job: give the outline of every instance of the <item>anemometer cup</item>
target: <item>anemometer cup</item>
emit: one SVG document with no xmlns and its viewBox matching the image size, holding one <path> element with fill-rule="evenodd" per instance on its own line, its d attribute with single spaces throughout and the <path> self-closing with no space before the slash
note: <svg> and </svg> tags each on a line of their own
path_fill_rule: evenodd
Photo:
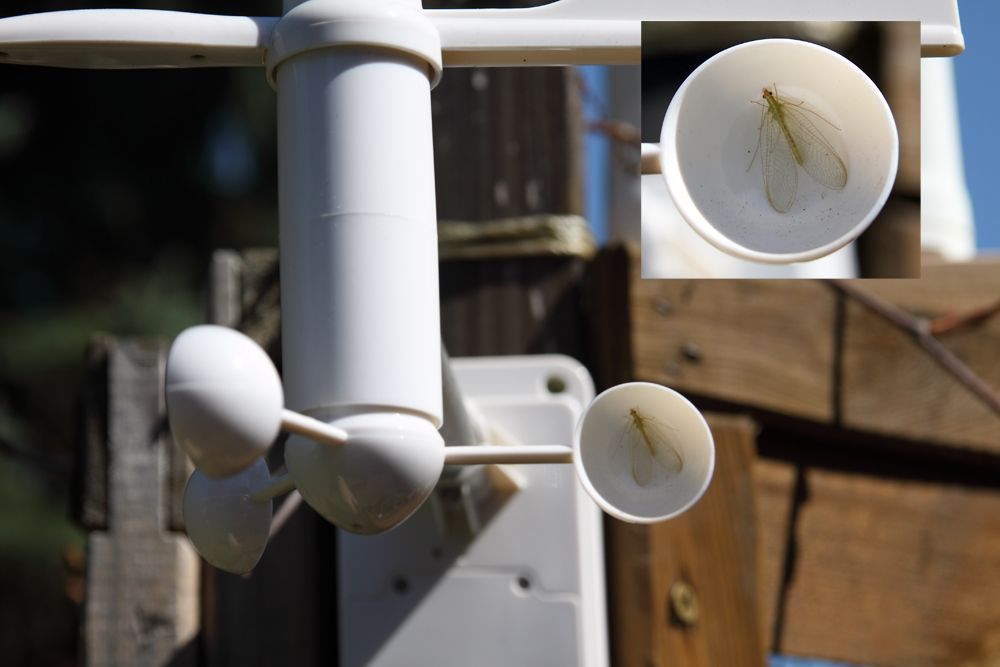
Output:
<svg viewBox="0 0 1000 667">
<path fill-rule="evenodd" d="M 183 514 L 186 533 L 199 554 L 215 567 L 236 574 L 245 574 L 253 569 L 261 557 L 268 541 L 272 517 L 273 501 L 258 502 L 249 497 L 252 491 L 269 482 L 270 474 L 264 458 L 259 458 L 251 466 L 229 477 L 223 478 L 210 477 L 196 470 L 189 479 L 184 493 Z"/>
<path fill-rule="evenodd" d="M 281 381 L 272 361 L 258 344 L 242 333 L 222 326 L 201 325 L 188 328 L 176 338 L 169 352 L 166 369 L 166 398 L 169 421 L 173 437 L 184 449 L 202 474 L 216 478 L 229 477 L 249 467 L 266 452 L 279 433 L 284 399 Z"/>
<path fill-rule="evenodd" d="M 434 489 L 444 467 L 444 441 L 434 426 L 425 418 L 399 413 L 368 413 L 339 418 L 333 424 L 351 433 L 343 446 L 332 446 L 297 436 L 290 437 L 285 446 L 285 459 L 289 472 L 304 500 L 322 516 L 344 530 L 358 534 L 375 535 L 395 527 L 414 512 Z"/>
<path fill-rule="evenodd" d="M 811 43 L 785 39 L 768 39 L 741 44 L 713 56 L 692 73 L 674 95 L 663 121 L 660 145 L 660 167 L 669 192 L 681 215 L 705 240 L 732 256 L 760 263 L 787 264 L 815 260 L 842 248 L 860 235 L 880 212 L 893 186 L 897 172 L 899 140 L 893 116 L 879 89 L 857 66 L 835 52 Z M 780 97 L 802 103 L 803 112 L 840 155 L 847 169 L 847 184 L 840 190 L 829 189 L 814 180 L 796 164 L 797 193 L 791 208 L 783 214 L 770 207 L 764 186 L 759 141 L 762 118 L 762 88 L 776 88 Z"/>
<path fill-rule="evenodd" d="M 671 389 L 651 383 L 627 383 L 608 389 L 595 398 L 585 410 L 576 427 L 573 444 L 576 471 L 582 485 L 595 502 L 612 517 L 631 523 L 655 523 L 678 516 L 696 503 L 710 484 L 715 462 L 715 449 L 711 432 L 701 413 L 684 397 Z M 632 410 L 636 410 L 649 428 L 664 433 L 681 458 L 684 467 L 677 473 L 668 472 L 653 461 L 653 475 L 644 486 L 636 482 L 631 465 L 631 446 L 646 447 L 645 443 L 632 441 L 639 435 L 631 427 Z"/>
</svg>

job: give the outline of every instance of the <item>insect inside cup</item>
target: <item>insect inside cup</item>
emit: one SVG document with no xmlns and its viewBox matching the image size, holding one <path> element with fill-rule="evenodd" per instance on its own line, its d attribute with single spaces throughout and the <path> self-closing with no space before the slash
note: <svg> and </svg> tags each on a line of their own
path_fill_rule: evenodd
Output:
<svg viewBox="0 0 1000 667">
<path fill-rule="evenodd" d="M 677 429 L 641 412 L 636 408 L 632 408 L 626 417 L 627 425 L 618 446 L 611 456 L 616 456 L 623 446 L 627 443 L 631 465 L 631 471 L 633 478 L 638 485 L 645 486 L 649 483 L 652 477 L 654 461 L 669 474 L 679 474 L 683 468 L 683 460 L 678 450 L 676 439 Z"/>
<path fill-rule="evenodd" d="M 797 164 L 815 180 L 829 189 L 840 190 L 845 187 L 848 176 L 845 162 L 806 113 L 835 129 L 841 130 L 817 113 L 804 107 L 804 102 L 794 102 L 780 96 L 775 84 L 773 93 L 766 87 L 761 90 L 764 102 L 752 101 L 762 107 L 758 145 L 747 172 L 760 152 L 765 192 L 769 203 L 777 212 L 784 213 L 790 209 L 796 197 L 798 182 Z"/>
</svg>

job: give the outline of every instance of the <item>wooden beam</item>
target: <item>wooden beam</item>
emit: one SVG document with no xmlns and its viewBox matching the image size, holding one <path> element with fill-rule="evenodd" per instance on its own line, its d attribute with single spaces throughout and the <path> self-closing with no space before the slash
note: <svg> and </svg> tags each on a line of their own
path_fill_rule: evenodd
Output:
<svg viewBox="0 0 1000 667">
<path fill-rule="evenodd" d="M 712 484 L 697 505 L 679 518 L 660 524 L 641 526 L 609 520 L 609 601 L 611 609 L 612 664 L 623 666 L 703 667 L 713 665 L 761 667 L 765 664 L 758 619 L 756 540 L 753 481 L 755 423 L 747 417 L 709 414 L 708 419 L 717 447 L 716 469 Z M 671 590 L 680 585 L 694 592 L 694 617 L 690 616 L 692 607 L 671 602 Z"/>
<path fill-rule="evenodd" d="M 780 651 L 886 667 L 921 667 L 935 665 L 990 666 L 1000 660 L 1000 568 L 1000 492 L 995 488 L 978 488 L 910 478 L 878 478 L 866 475 L 815 469 L 806 472 L 806 498 L 799 511 L 796 529 L 797 553 L 786 601 Z"/>
<path fill-rule="evenodd" d="M 170 514 L 170 442 L 165 433 L 164 371 L 167 348 L 162 342 L 107 339 L 107 442 L 108 464 L 107 530 L 90 533 L 84 634 L 86 662 L 91 665 L 138 665 L 191 664 L 189 651 L 182 660 L 177 654 L 195 639 L 199 626 L 200 559 L 185 535 L 167 531 Z"/>
<path fill-rule="evenodd" d="M 843 425 L 849 428 L 902 438 L 1000 455 L 1000 418 L 966 388 L 944 371 L 906 334 L 875 313 L 854 302 L 849 302 L 845 313 L 842 394 Z M 864 282 L 865 288 L 912 313 L 931 318 L 986 306 L 1000 298 L 1000 263 L 983 263 L 924 267 L 925 277 L 920 281 L 886 280 Z M 995 317 L 978 326 L 939 336 L 940 340 L 968 366 L 994 388 L 1000 387 L 1000 317 Z"/>
<path fill-rule="evenodd" d="M 661 383 L 690 395 L 810 421 L 822 426 L 838 426 L 861 435 L 947 447 L 938 451 L 952 457 L 970 449 L 978 454 L 1000 455 L 1000 418 L 919 348 L 907 334 L 847 297 L 841 318 L 838 314 L 838 297 L 830 287 L 818 281 L 772 280 L 657 281 L 640 279 L 638 249 L 621 247 L 602 250 L 591 266 L 589 281 L 593 367 L 599 388 L 631 379 Z M 862 287 L 911 313 L 931 318 L 983 308 L 1000 298 L 1000 261 L 926 266 L 922 280 L 868 280 Z M 1000 315 L 971 328 L 945 333 L 938 338 L 992 387 L 1000 388 Z"/>
<path fill-rule="evenodd" d="M 682 391 L 828 423 L 833 419 L 833 380 L 835 296 L 825 285 L 812 281 L 788 280 L 684 280 L 662 281 L 632 279 L 631 284 L 632 345 L 635 379 L 659 383 Z"/>
</svg>

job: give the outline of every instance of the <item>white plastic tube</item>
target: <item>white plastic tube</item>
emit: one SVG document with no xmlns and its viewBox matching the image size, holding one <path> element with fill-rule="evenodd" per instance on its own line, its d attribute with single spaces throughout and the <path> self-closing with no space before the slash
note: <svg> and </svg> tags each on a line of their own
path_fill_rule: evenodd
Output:
<svg viewBox="0 0 1000 667">
<path fill-rule="evenodd" d="M 435 199 L 428 66 L 417 58 L 382 50 L 329 48 L 308 51 L 285 60 L 277 68 L 281 274 L 284 385 L 288 409 L 331 417 L 360 407 L 417 413 L 438 426 L 442 419 Z"/>
<path fill-rule="evenodd" d="M 454 446 L 445 448 L 445 465 L 507 464 L 560 463 L 573 463 L 573 451 L 571 447 L 558 445 L 534 445 L 530 446 Z"/>
</svg>

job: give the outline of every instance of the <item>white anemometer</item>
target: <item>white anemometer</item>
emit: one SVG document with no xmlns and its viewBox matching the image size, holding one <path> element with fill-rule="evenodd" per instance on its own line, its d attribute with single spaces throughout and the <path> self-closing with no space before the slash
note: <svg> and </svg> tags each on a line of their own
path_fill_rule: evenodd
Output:
<svg viewBox="0 0 1000 667">
<path fill-rule="evenodd" d="M 622 384 L 601 394 L 587 407 L 578 423 L 572 445 L 445 447 L 441 436 L 427 420 L 403 413 L 361 413 L 339 418 L 334 425 L 284 408 L 281 381 L 269 357 L 255 342 L 240 332 L 220 326 L 205 325 L 188 328 L 175 341 L 169 353 L 166 372 L 166 396 L 171 432 L 199 468 L 190 478 L 184 497 L 184 520 L 190 539 L 202 555 L 219 568 L 234 572 L 248 572 L 261 557 L 271 528 L 272 498 L 295 488 L 325 518 L 347 531 L 374 535 L 394 527 L 417 509 L 438 482 L 445 464 L 573 462 L 583 487 L 606 512 L 622 520 L 648 523 L 672 518 L 691 506 L 707 488 L 714 466 L 714 445 L 707 424 L 691 403 L 670 389 L 647 383 Z M 629 428 L 630 410 L 640 410 L 652 420 L 671 425 L 671 445 L 683 461 L 682 469 L 661 471 L 642 484 L 627 472 L 628 448 L 649 446 Z M 293 434 L 284 448 L 288 474 L 271 480 L 263 457 L 281 429 Z"/>
<path fill-rule="evenodd" d="M 172 431 L 197 465 L 184 497 L 187 534 L 205 559 L 230 572 L 248 572 L 261 556 L 269 533 L 272 498 L 294 488 L 323 516 L 347 531 L 376 535 L 398 525 L 425 500 L 447 464 L 538 462 L 573 462 L 583 486 L 605 511 L 626 521 L 658 521 L 688 509 L 707 488 L 715 461 L 711 435 L 696 408 L 673 391 L 651 385 L 623 385 L 598 396 L 582 414 L 573 443 L 527 446 L 446 446 L 438 430 L 443 420 L 435 193 L 430 93 L 445 67 L 622 64 L 640 61 L 641 20 L 671 19 L 678 5 L 657 0 L 611 3 L 600 0 L 563 0 L 539 7 L 510 10 L 423 10 L 418 0 L 285 0 L 282 18 L 219 16 L 152 10 L 81 10 L 0 19 L 0 63 L 103 69 L 182 67 L 263 66 L 277 97 L 283 384 L 266 354 L 244 335 L 219 327 L 194 327 L 177 338 L 167 361 L 167 400 Z M 873 0 L 865 5 L 873 18 L 887 15 L 921 21 L 924 49 L 955 53 L 962 47 L 953 0 L 902 6 L 895 0 Z M 262 457 L 281 429 L 293 434 L 286 445 L 287 474 L 271 480 Z M 732 12 L 730 0 L 711 0 L 683 9 L 687 18 L 713 19 Z M 787 15 L 787 2 L 763 3 L 754 10 L 758 19 L 808 18 Z M 667 429 L 668 446 L 683 463 L 669 463 L 655 428 Z M 695 101 L 703 90 L 692 83 L 686 96 Z M 769 72 L 754 88 L 776 82 Z M 709 154 L 699 148 L 690 155 L 700 161 Z M 822 10 L 823 19 L 838 18 L 836 11 Z M 841 92 L 854 100 L 853 87 Z"/>
</svg>

